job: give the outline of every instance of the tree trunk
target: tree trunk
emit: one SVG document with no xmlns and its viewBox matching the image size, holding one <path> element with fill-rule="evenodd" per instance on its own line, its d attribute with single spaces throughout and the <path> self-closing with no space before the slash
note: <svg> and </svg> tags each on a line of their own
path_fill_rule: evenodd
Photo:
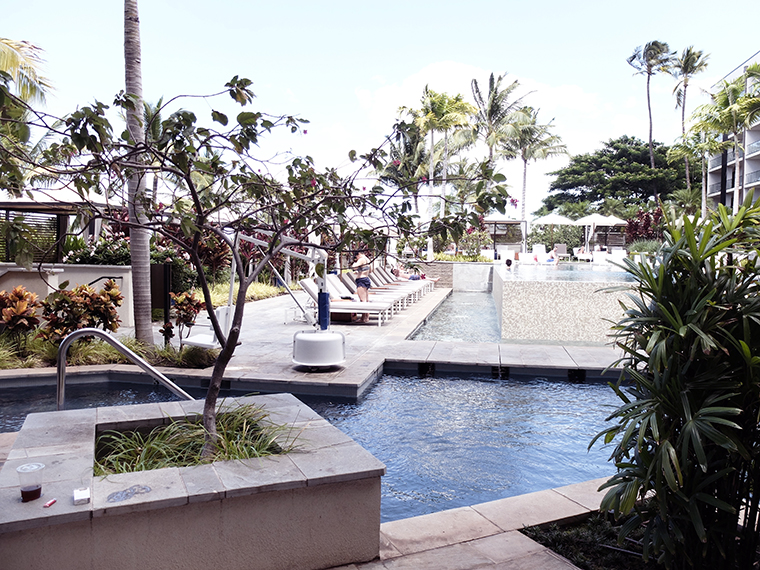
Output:
<svg viewBox="0 0 760 570">
<path fill-rule="evenodd" d="M 522 203 L 521 207 L 522 219 L 527 221 L 526 214 L 526 206 L 527 184 L 527 166 L 528 162 L 526 158 L 523 158 L 524 167 L 523 170 L 522 198 Z"/>
<path fill-rule="evenodd" d="M 648 116 L 649 120 L 649 143 L 650 165 L 652 169 L 655 169 L 655 164 L 653 148 L 653 126 L 651 106 L 650 87 L 651 73 L 647 73 L 647 78 L 646 88 L 647 96 Z M 658 199 L 656 188 L 655 190 L 655 199 Z"/>
<path fill-rule="evenodd" d="M 428 182 L 429 186 L 428 207 L 428 222 L 432 222 L 433 212 L 433 201 L 434 187 L 433 183 L 434 177 L 434 131 L 432 128 L 430 132 L 431 140 L 430 155 L 429 174 L 429 178 Z M 427 238 L 427 261 L 434 261 L 433 240 L 432 235 Z"/>
<path fill-rule="evenodd" d="M 143 109 L 139 20 L 137 0 L 124 0 L 124 33 L 125 85 L 126 93 L 132 98 L 133 108 L 127 109 L 127 127 L 133 142 L 138 147 L 144 144 L 144 129 L 142 117 Z M 150 262 L 150 233 L 147 229 L 131 227 L 130 232 L 130 247 L 132 270 L 132 289 L 136 339 L 148 345 L 153 345 L 153 335 L 151 319 Z M 128 180 L 128 198 L 127 203 L 129 218 L 132 223 L 144 223 L 146 219 L 144 209 L 146 185 L 143 171 L 131 173 Z"/>
<path fill-rule="evenodd" d="M 683 88 L 681 104 L 682 108 L 682 139 L 685 143 L 685 119 L 686 99 L 686 95 L 688 80 L 685 76 L 683 84 Z M 684 156 L 685 166 L 685 171 L 687 187 L 687 191 L 691 190 L 690 172 L 689 161 L 688 156 Z"/>
</svg>

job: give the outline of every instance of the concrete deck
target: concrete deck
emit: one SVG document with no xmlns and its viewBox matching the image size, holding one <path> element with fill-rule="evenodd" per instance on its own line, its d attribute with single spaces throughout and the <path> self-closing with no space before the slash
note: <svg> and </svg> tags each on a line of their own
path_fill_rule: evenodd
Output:
<svg viewBox="0 0 760 570">
<path fill-rule="evenodd" d="M 479 344 L 406 340 L 450 293 L 451 289 L 436 289 L 383 325 L 333 324 L 331 328 L 346 335 L 346 362 L 344 366 L 318 371 L 292 366 L 292 339 L 295 332 L 309 329 L 308 325 L 290 320 L 295 303 L 287 296 L 246 304 L 244 327 L 239 346 L 227 372 L 230 388 L 274 392 L 358 398 L 387 370 L 416 370 L 420 366 L 440 372 L 478 371 L 490 374 L 550 372 L 559 376 L 596 377 L 620 356 L 609 346 L 575 346 L 524 344 Z M 376 562 L 340 567 L 345 570 L 418 569 L 569 569 L 573 565 L 517 532 L 523 526 L 582 518 L 597 509 L 601 496 L 596 492 L 601 480 L 383 524 L 381 528 L 381 558 Z M 210 370 L 191 371 L 172 369 L 164 372 L 182 383 L 203 383 L 210 375 Z M 27 371 L 0 371 L 0 385 L 22 381 Z M 4 460 L 16 434 L 0 434 L 0 465 Z M 108 366 L 104 370 L 130 370 L 135 367 Z M 69 373 L 77 373 L 78 367 L 69 367 Z M 305 293 L 297 296 L 305 303 Z"/>
</svg>

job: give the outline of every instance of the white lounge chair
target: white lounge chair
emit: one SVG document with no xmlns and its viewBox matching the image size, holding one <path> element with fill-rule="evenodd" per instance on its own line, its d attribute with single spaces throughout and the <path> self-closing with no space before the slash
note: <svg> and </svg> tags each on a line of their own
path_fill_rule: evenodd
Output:
<svg viewBox="0 0 760 570">
<path fill-rule="evenodd" d="M 185 345 L 211 349 L 219 348 L 220 344 L 215 333 L 214 329 L 209 319 L 208 324 L 192 326 L 188 337 L 184 339 L 180 338 L 180 349 Z M 233 308 L 232 306 L 217 307 L 214 311 L 221 328 L 226 334 L 228 329 Z"/>
<path fill-rule="evenodd" d="M 378 326 L 382 326 L 383 321 L 388 321 L 393 315 L 393 302 L 359 302 L 331 298 L 330 309 L 330 314 L 368 314 L 372 317 L 376 317 Z M 311 279 L 303 279 L 298 282 L 304 291 L 309 295 L 314 303 L 318 305 L 318 288 L 315 282 Z"/>
</svg>

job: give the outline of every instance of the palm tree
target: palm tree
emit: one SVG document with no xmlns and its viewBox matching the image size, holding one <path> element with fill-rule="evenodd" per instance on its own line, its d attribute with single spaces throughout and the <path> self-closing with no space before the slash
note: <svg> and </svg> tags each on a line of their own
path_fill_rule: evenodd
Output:
<svg viewBox="0 0 760 570">
<path fill-rule="evenodd" d="M 472 105 L 464 101 L 461 94 L 452 97 L 445 93 L 437 93 L 431 90 L 426 85 L 422 99 L 422 108 L 418 111 L 413 111 L 414 122 L 419 128 L 423 136 L 430 132 L 429 180 L 432 201 L 435 162 L 435 132 L 444 132 L 444 147 L 442 151 L 443 161 L 443 182 L 441 192 L 442 203 L 441 208 L 441 213 L 444 207 L 446 188 L 446 172 L 448 165 L 448 136 L 451 129 L 466 126 L 469 122 L 469 117 L 476 111 Z M 432 260 L 434 256 L 432 245 L 432 236 L 428 240 L 428 259 Z M 430 217 L 432 220 L 432 202 L 431 203 Z"/>
<path fill-rule="evenodd" d="M 141 55 L 138 4 L 137 0 L 124 0 L 124 45 L 125 67 L 125 88 L 127 96 L 131 98 L 132 104 L 127 110 L 127 128 L 132 143 L 138 147 L 145 144 L 145 133 L 143 121 L 144 108 L 142 94 Z M 136 339 L 148 345 L 154 345 L 151 317 L 150 259 L 150 232 L 145 228 L 132 226 L 130 233 L 130 248 L 132 271 L 132 284 Z M 136 224 L 142 224 L 147 221 L 144 208 L 146 189 L 144 173 L 137 171 L 131 173 L 128 179 L 128 206 L 129 219 Z"/>
<path fill-rule="evenodd" d="M 742 159 L 743 144 L 740 139 L 745 129 L 753 125 L 760 117 L 760 64 L 754 64 L 746 68 L 745 73 L 732 81 L 723 80 L 717 92 L 712 95 L 713 101 L 698 108 L 694 114 L 696 121 L 693 127 L 694 131 L 706 134 L 709 139 L 722 134 L 730 134 L 734 153 L 734 167 L 735 187 L 733 205 L 733 212 L 736 213 L 744 197 L 744 177 Z"/>
<path fill-rule="evenodd" d="M 699 50 L 695 50 L 693 46 L 689 46 L 688 48 L 684 49 L 680 57 L 673 58 L 670 73 L 679 81 L 673 91 L 676 96 L 676 108 L 681 107 L 682 139 L 686 137 L 685 119 L 687 90 L 690 77 L 705 70 L 708 64 L 709 55 L 705 55 Z M 691 186 L 689 164 L 688 156 L 684 156 L 686 179 L 687 187 L 687 191 L 691 191 Z"/>
<path fill-rule="evenodd" d="M 652 169 L 655 169 L 655 163 L 653 145 L 652 113 L 651 108 L 650 87 L 651 77 L 658 72 L 665 72 L 668 70 L 675 52 L 671 52 L 667 42 L 652 41 L 643 46 L 637 47 L 634 52 L 626 61 L 637 70 L 637 74 L 645 74 L 647 78 L 646 85 L 647 102 L 649 121 L 649 141 L 650 163 Z M 655 188 L 655 199 L 658 199 L 657 192 Z"/>
<path fill-rule="evenodd" d="M 472 132 L 474 140 L 481 139 L 488 148 L 489 153 L 488 157 L 489 165 L 493 167 L 495 153 L 502 154 L 511 147 L 507 144 L 510 139 L 516 138 L 519 134 L 520 125 L 530 123 L 530 117 L 523 112 L 522 97 L 509 101 L 510 97 L 519 86 L 519 82 L 515 80 L 509 85 L 502 89 L 501 84 L 505 76 L 500 76 L 495 80 L 492 72 L 489 78 L 488 92 L 484 96 L 476 79 L 472 79 L 472 91 L 477 109 L 475 116 L 475 125 Z"/>
<path fill-rule="evenodd" d="M 39 68 L 43 62 L 41 55 L 42 49 L 26 41 L 16 41 L 5 38 L 0 38 L 0 70 L 9 74 L 15 85 L 16 96 L 29 103 L 44 103 L 46 93 L 52 89 L 48 80 L 40 74 Z"/>
<path fill-rule="evenodd" d="M 402 190 L 409 190 L 413 193 L 415 213 L 419 213 L 418 198 L 418 180 L 424 176 L 427 159 L 424 137 L 421 133 L 419 127 L 413 123 L 406 123 L 402 121 L 395 127 L 396 135 L 395 141 L 391 141 L 388 153 L 388 161 L 382 170 L 376 172 L 380 181 Z"/>
<path fill-rule="evenodd" d="M 161 138 L 163 132 L 162 125 L 161 111 L 163 106 L 163 96 L 153 105 L 143 100 L 143 115 L 144 133 L 146 144 L 158 143 Z M 161 177 L 158 170 L 154 170 L 152 181 L 152 203 L 154 207 L 157 203 L 158 187 L 159 180 Z M 155 162 L 151 165 L 157 169 L 160 165 Z"/>
<path fill-rule="evenodd" d="M 527 171 L 528 162 L 532 160 L 542 160 L 554 156 L 567 153 L 567 149 L 559 136 L 550 133 L 551 123 L 542 126 L 537 122 L 538 111 L 530 107 L 525 107 L 520 111 L 530 118 L 530 122 L 520 125 L 517 137 L 507 141 L 508 149 L 519 155 L 523 162 L 523 177 L 521 210 L 522 220 L 526 219 Z"/>
</svg>

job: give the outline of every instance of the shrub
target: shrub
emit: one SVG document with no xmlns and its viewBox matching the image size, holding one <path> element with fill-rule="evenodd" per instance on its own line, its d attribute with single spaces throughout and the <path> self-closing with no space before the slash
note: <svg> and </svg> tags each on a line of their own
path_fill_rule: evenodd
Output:
<svg viewBox="0 0 760 570">
<path fill-rule="evenodd" d="M 15 348 L 17 354 L 25 353 L 25 345 L 28 333 L 36 328 L 40 321 L 37 315 L 37 309 L 41 306 L 37 294 L 26 290 L 23 285 L 18 285 L 9 294 L 4 290 L 0 292 L 0 306 L 1 316 L 0 321 L 4 326 L 3 334 L 8 336 Z"/>
<path fill-rule="evenodd" d="M 594 438 L 616 443 L 612 454 L 618 471 L 603 487 L 609 489 L 600 507 L 620 515 L 635 513 L 630 523 L 622 526 L 621 539 L 637 525 L 644 524 L 644 556 L 655 556 L 668 567 L 707 569 L 752 567 L 757 546 L 760 515 L 760 359 L 760 267 L 756 247 L 759 240 L 760 205 L 751 205 L 751 197 L 734 217 L 723 206 L 705 222 L 694 223 L 685 218 L 680 223 L 666 222 L 665 242 L 657 254 L 659 265 L 654 269 L 627 259 L 624 264 L 637 283 L 625 308 L 625 318 L 615 327 L 619 345 L 624 351 L 622 379 L 614 388 L 624 404 L 609 417 L 617 423 Z M 622 389 L 623 377 L 633 382 L 633 388 Z"/>
<path fill-rule="evenodd" d="M 179 338 L 182 339 L 184 330 L 193 326 L 200 311 L 206 308 L 206 304 L 196 296 L 194 292 L 185 292 L 177 294 L 170 293 L 173 304 L 171 309 L 178 328 Z"/>
<path fill-rule="evenodd" d="M 57 343 L 74 330 L 92 327 L 114 332 L 118 329 L 120 322 L 116 308 L 122 305 L 123 298 L 117 285 L 113 280 L 108 280 L 99 292 L 89 285 L 80 285 L 71 290 L 66 290 L 67 282 L 63 283 L 60 289 L 50 294 L 42 303 L 43 311 L 42 315 L 46 320 L 45 325 L 40 329 L 39 336 L 44 339 Z"/>
<path fill-rule="evenodd" d="M 658 207 L 654 212 L 648 212 L 643 210 L 639 210 L 635 217 L 627 221 L 626 234 L 626 239 L 629 243 L 638 240 L 656 240 L 661 241 L 663 236 L 663 222 L 664 218 L 662 210 Z"/>
<path fill-rule="evenodd" d="M 90 238 L 85 244 L 81 241 L 71 241 L 71 249 L 63 258 L 64 263 L 77 264 L 126 266 L 131 264 L 131 256 L 129 246 L 129 238 L 121 232 L 104 228 L 102 237 L 95 239 Z"/>
</svg>

